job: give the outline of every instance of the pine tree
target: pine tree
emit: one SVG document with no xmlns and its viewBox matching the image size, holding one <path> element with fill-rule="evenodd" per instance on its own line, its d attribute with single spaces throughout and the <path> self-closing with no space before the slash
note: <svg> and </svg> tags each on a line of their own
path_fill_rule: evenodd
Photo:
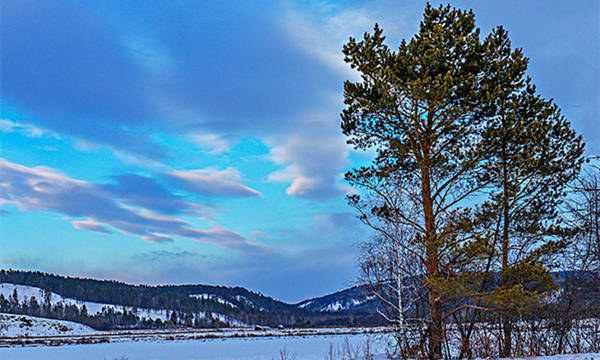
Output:
<svg viewBox="0 0 600 360">
<path fill-rule="evenodd" d="M 80 311 L 80 318 L 82 321 L 86 320 L 89 315 L 88 312 L 86 304 L 83 304 L 83 305 Z"/>
<path fill-rule="evenodd" d="M 519 87 L 491 104 L 495 116 L 489 117 L 484 135 L 486 148 L 491 157 L 484 164 L 485 180 L 491 187 L 490 198 L 483 207 L 487 210 L 481 214 L 496 223 L 491 225 L 497 230 L 494 235 L 499 248 L 502 292 L 497 293 L 495 300 L 503 315 L 503 327 L 504 341 L 500 356 L 511 357 L 511 326 L 510 315 L 519 310 L 523 311 L 523 305 L 535 303 L 542 292 L 557 287 L 544 263 L 566 246 L 569 232 L 561 227 L 557 209 L 563 199 L 566 185 L 576 177 L 581 166 L 584 144 L 581 137 L 574 132 L 556 104 L 539 96 L 531 80 L 523 78 Z M 503 31 L 497 34 L 506 48 L 510 49 L 510 42 L 506 33 Z M 537 284 L 536 288 L 523 289 L 524 284 Z"/>
<path fill-rule="evenodd" d="M 11 296 L 9 299 L 9 300 L 11 307 L 12 308 L 17 309 L 19 305 L 19 297 L 18 292 L 16 287 L 15 287 Z"/>
</svg>

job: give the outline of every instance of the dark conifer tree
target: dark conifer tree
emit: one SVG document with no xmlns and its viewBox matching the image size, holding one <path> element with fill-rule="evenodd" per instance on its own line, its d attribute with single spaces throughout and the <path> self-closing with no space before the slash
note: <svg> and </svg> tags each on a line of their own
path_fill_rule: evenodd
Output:
<svg viewBox="0 0 600 360">
<path fill-rule="evenodd" d="M 582 138 L 574 132 L 556 104 L 539 96 L 530 78 L 524 77 L 528 62 L 522 57 L 520 48 L 512 52 L 508 33 L 501 28 L 493 32 L 490 38 L 497 46 L 493 46 L 497 58 L 495 75 L 489 79 L 490 86 L 502 87 L 508 77 L 513 86 L 504 87 L 501 96 L 488 99 L 483 145 L 489 157 L 482 164 L 481 177 L 491 190 L 489 199 L 483 206 L 479 215 L 484 217 L 492 231 L 493 242 L 498 248 L 502 290 L 494 295 L 493 300 L 503 315 L 504 343 L 499 356 L 506 357 L 511 356 L 511 326 L 510 315 L 523 310 L 537 300 L 542 292 L 556 286 L 547 268 L 545 262 L 567 245 L 568 231 L 561 226 L 557 211 L 560 203 L 564 198 L 565 186 L 577 176 L 581 164 L 584 144 Z M 523 288 L 528 285 L 536 284 L 536 288 Z M 513 54 L 519 55 L 516 60 Z"/>
</svg>

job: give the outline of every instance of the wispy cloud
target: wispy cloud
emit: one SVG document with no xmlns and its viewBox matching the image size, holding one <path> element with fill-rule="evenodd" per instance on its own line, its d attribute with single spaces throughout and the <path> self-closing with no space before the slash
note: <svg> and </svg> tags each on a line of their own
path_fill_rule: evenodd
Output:
<svg viewBox="0 0 600 360">
<path fill-rule="evenodd" d="M 260 192 L 242 184 L 243 178 L 237 169 L 230 167 L 223 170 L 212 168 L 188 170 L 178 170 L 163 174 L 163 176 L 185 190 L 203 195 L 212 196 L 237 197 L 246 197 L 263 196 Z"/>
<path fill-rule="evenodd" d="M 75 220 L 71 222 L 76 229 L 93 231 L 106 234 L 111 234 L 112 232 L 105 227 L 105 226 L 100 223 L 90 219 L 86 219 L 88 220 L 79 221 L 81 220 Z"/>
<path fill-rule="evenodd" d="M 169 72 L 173 71 L 174 61 L 170 55 L 165 45 L 160 43 L 156 37 L 146 36 L 141 36 L 138 31 L 134 35 L 126 34 L 122 39 L 121 43 L 126 50 L 141 67 L 146 70 L 149 75 L 159 77 Z"/>
<path fill-rule="evenodd" d="M 369 2 L 369 7 L 360 7 L 344 6 L 325 2 L 318 4 L 313 3 L 310 8 L 303 8 L 299 6 L 290 4 L 284 11 L 279 23 L 284 32 L 295 45 L 310 56 L 317 59 L 330 68 L 343 76 L 358 79 L 358 73 L 350 68 L 343 60 L 342 47 L 348 40 L 350 36 L 359 37 L 366 31 L 371 31 L 376 22 L 383 25 L 387 35 L 391 34 L 395 37 L 408 32 L 409 25 L 415 22 L 406 18 L 403 14 L 409 11 L 394 11 L 392 16 L 389 11 L 390 5 L 380 1 Z M 402 4 L 403 8 L 408 5 Z"/>
<path fill-rule="evenodd" d="M 174 211 L 173 204 L 186 204 L 175 198 L 169 198 L 168 193 L 146 178 L 134 177 L 118 178 L 118 185 L 95 184 L 71 178 L 53 169 L 41 166 L 31 168 L 0 159 L 0 171 L 2 178 L 0 185 L 0 204 L 14 204 L 24 211 L 40 210 L 53 212 L 84 220 L 73 220 L 73 225 L 79 229 L 106 233 L 110 227 L 125 234 L 136 235 L 147 241 L 154 242 L 170 242 L 176 236 L 213 244 L 220 247 L 243 252 L 251 252 L 264 251 L 268 249 L 232 231 L 217 225 L 209 229 L 198 229 L 188 222 L 177 217 L 159 214 L 156 210 L 167 210 Z M 164 204 L 151 204 L 147 197 L 151 191 L 157 191 L 157 199 L 162 198 L 168 202 Z M 129 187 L 136 181 L 142 185 L 140 189 L 124 196 L 121 191 L 134 189 Z M 181 211 L 193 211 L 190 205 L 187 209 Z"/>
<path fill-rule="evenodd" d="M 140 260 L 147 261 L 164 261 L 165 259 L 174 260 L 179 260 L 184 258 L 193 257 L 199 255 L 194 252 L 186 250 L 182 250 L 154 250 L 136 255 L 135 258 Z M 206 256 L 200 255 L 202 257 Z"/>
<path fill-rule="evenodd" d="M 317 59 L 327 66 L 341 75 L 356 77 L 357 73 L 350 68 L 343 60 L 344 58 L 341 50 L 344 43 L 352 35 L 358 35 L 373 26 L 376 18 L 372 12 L 366 9 L 339 9 L 326 5 L 314 7 L 317 17 L 314 13 L 309 16 L 298 9 L 289 6 L 280 20 L 280 25 L 288 37 L 301 49 L 308 55 Z"/>
<path fill-rule="evenodd" d="M 7 133 L 18 133 L 25 136 L 32 138 L 40 138 L 45 136 L 50 137 L 57 138 L 61 138 L 58 134 L 50 130 L 27 123 L 18 122 L 8 119 L 0 119 L 0 132 Z"/>
<path fill-rule="evenodd" d="M 165 214 L 193 214 L 202 218 L 211 218 L 214 211 L 220 209 L 216 206 L 207 204 L 199 204 L 192 202 L 183 200 L 180 196 L 174 194 L 166 187 L 151 177 L 143 176 L 135 174 L 123 174 L 111 177 L 116 183 L 98 185 L 99 188 L 114 197 L 125 203 L 151 210 L 158 213 Z"/>
</svg>

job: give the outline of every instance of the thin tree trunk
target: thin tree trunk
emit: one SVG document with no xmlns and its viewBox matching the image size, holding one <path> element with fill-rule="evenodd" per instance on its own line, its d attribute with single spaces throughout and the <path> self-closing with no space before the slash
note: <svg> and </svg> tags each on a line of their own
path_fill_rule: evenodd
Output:
<svg viewBox="0 0 600 360">
<path fill-rule="evenodd" d="M 503 201 L 502 205 L 503 211 L 503 223 L 502 246 L 502 288 L 509 287 L 508 270 L 509 235 L 509 205 L 508 182 L 507 166 L 506 161 L 507 151 L 506 146 L 503 146 L 503 162 L 502 166 L 503 176 Z M 512 334 L 512 325 L 508 316 L 505 312 L 502 316 L 503 344 L 500 354 L 501 357 L 510 357 L 511 352 Z"/>
</svg>

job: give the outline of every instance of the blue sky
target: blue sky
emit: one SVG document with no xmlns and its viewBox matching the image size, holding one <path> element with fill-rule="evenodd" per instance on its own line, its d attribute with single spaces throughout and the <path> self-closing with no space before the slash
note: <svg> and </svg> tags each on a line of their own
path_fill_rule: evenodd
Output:
<svg viewBox="0 0 600 360">
<path fill-rule="evenodd" d="M 342 61 L 341 48 L 349 36 L 358 37 L 379 21 L 393 47 L 416 31 L 425 2 L 418 1 L 318 2 L 90 1 L 1 1 L 0 185 L 0 266 L 141 283 L 200 283 L 240 285 L 290 302 L 342 289 L 356 279 L 355 244 L 369 234 L 357 222 L 343 197 L 351 189 L 341 180 L 345 170 L 370 160 L 368 154 L 355 153 L 347 146 L 339 128 L 343 81 L 357 77 Z M 497 2 L 455 1 L 454 6 L 473 9 L 484 35 L 495 25 L 504 25 L 514 42 L 530 59 L 529 73 L 544 96 L 553 98 L 587 141 L 587 154 L 599 154 L 600 12 L 596 1 L 563 2 L 515 1 Z"/>
</svg>

